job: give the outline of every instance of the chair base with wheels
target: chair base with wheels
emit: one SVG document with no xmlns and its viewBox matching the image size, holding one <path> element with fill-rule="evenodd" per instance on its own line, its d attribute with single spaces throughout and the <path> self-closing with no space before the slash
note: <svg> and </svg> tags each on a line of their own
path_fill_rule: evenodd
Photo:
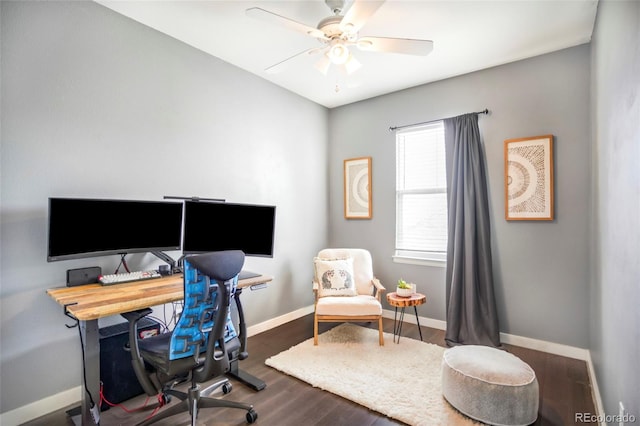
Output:
<svg viewBox="0 0 640 426">
<path fill-rule="evenodd" d="M 177 398 L 180 402 L 161 411 L 152 417 L 135 425 L 144 426 L 152 424 L 158 421 L 187 411 L 191 416 L 191 425 L 195 426 L 199 408 L 236 408 L 246 410 L 246 420 L 250 425 L 257 420 L 258 416 L 252 405 L 210 397 L 211 394 L 220 389 L 225 396 L 232 391 L 232 385 L 228 378 L 222 377 L 203 389 L 198 382 L 195 375 L 191 374 L 182 379 L 178 378 L 160 387 L 158 376 L 163 377 L 156 372 L 149 382 L 152 386 L 151 395 L 160 394 L 161 405 L 169 404 L 173 397 Z M 165 334 L 142 340 L 137 343 L 143 350 L 152 351 L 154 346 L 162 347 L 168 344 L 171 334 Z M 123 314 L 123 316 L 130 321 L 130 336 L 137 336 L 137 324 L 140 319 L 151 313 L 151 309 L 146 309 Z M 184 381 L 189 380 L 191 385 L 184 392 L 173 388 Z M 227 345 L 227 350 L 231 352 L 240 346 L 231 341 L 231 345 Z"/>
<path fill-rule="evenodd" d="M 191 414 L 192 419 L 191 424 L 195 426 L 199 408 L 237 408 L 247 410 L 246 417 L 247 423 L 251 424 L 255 422 L 258 416 L 256 411 L 254 411 L 252 406 L 231 401 L 209 398 L 205 396 L 221 387 L 224 394 L 231 392 L 231 385 L 226 378 L 206 388 L 201 390 L 197 383 L 192 385 L 187 392 L 183 392 L 172 389 L 168 389 L 164 391 L 164 395 L 179 398 L 181 402 L 166 409 L 150 419 L 137 424 L 137 426 L 145 426 L 156 422 L 162 419 L 187 411 Z"/>
<path fill-rule="evenodd" d="M 230 393 L 232 385 L 224 375 L 230 370 L 230 358 L 241 346 L 229 315 L 229 304 L 237 282 L 237 276 L 244 262 L 244 254 L 240 251 L 222 251 L 187 257 L 184 261 L 184 307 L 175 329 L 171 332 L 139 340 L 137 326 L 139 320 L 152 312 L 150 308 L 122 314 L 129 322 L 129 335 L 133 369 L 144 391 L 150 396 L 158 396 L 160 405 L 165 405 L 174 397 L 181 400 L 138 424 L 144 426 L 180 413 L 189 412 L 192 426 L 196 425 L 199 408 L 233 408 L 245 410 L 247 423 L 254 423 L 258 416 L 252 405 L 209 397 L 212 392 L 221 388 L 224 394 Z M 178 391 L 174 386 L 189 380 L 191 384 L 186 391 Z M 215 378 L 219 379 L 203 390 L 200 384 Z"/>
</svg>

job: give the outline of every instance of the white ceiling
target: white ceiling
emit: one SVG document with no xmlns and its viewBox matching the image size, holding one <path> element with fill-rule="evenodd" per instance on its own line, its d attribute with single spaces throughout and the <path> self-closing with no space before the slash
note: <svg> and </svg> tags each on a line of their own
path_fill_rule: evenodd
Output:
<svg viewBox="0 0 640 426">
<path fill-rule="evenodd" d="M 596 16 L 597 0 L 506 0 L 498 1 L 476 0 L 387 0 L 367 22 L 360 32 L 361 36 L 427 39 L 434 41 L 434 50 L 427 56 L 411 56 L 398 54 L 355 51 L 354 55 L 364 66 L 348 77 L 331 68 L 326 77 L 314 68 L 317 56 L 303 55 L 290 62 L 286 69 L 276 74 L 267 74 L 264 69 L 300 52 L 320 45 L 319 41 L 309 36 L 245 15 L 245 9 L 259 7 L 313 27 L 322 19 L 333 15 L 323 0 L 267 1 L 233 1 L 211 0 L 207 1 L 167 0 L 118 1 L 98 0 L 100 4 L 322 105 L 331 108 L 399 90 L 590 42 Z"/>
</svg>

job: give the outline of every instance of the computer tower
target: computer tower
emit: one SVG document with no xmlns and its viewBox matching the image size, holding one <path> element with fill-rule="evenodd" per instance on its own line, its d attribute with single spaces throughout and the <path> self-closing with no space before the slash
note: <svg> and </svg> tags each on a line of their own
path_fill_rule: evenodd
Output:
<svg viewBox="0 0 640 426">
<path fill-rule="evenodd" d="M 144 392 L 137 379 L 131 363 L 131 354 L 128 348 L 129 335 L 128 328 L 130 323 L 126 322 L 99 329 L 100 347 L 100 379 L 102 383 L 102 391 L 105 399 L 113 404 L 123 402 Z M 142 318 L 138 323 L 138 338 L 144 338 L 160 334 L 160 324 L 148 318 Z M 100 409 L 103 411 L 111 407 L 103 401 Z"/>
</svg>

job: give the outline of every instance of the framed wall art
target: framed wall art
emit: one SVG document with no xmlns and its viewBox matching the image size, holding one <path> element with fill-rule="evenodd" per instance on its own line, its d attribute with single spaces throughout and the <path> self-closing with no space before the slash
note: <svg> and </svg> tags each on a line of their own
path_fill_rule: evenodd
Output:
<svg viewBox="0 0 640 426">
<path fill-rule="evenodd" d="M 553 134 L 540 136 L 505 140 L 504 145 L 505 191 L 505 220 L 554 220 L 553 141 Z"/>
<path fill-rule="evenodd" d="M 371 157 L 362 157 L 344 160 L 344 214 L 346 219 L 370 219 L 372 215 L 371 188 Z"/>
</svg>

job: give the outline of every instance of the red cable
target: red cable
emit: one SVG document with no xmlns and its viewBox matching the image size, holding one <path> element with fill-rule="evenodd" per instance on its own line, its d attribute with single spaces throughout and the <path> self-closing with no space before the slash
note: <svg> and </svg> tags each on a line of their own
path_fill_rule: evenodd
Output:
<svg viewBox="0 0 640 426">
<path fill-rule="evenodd" d="M 107 404 L 112 407 L 118 407 L 130 414 L 141 410 L 147 406 L 150 397 L 148 395 L 143 405 L 134 409 L 130 409 L 121 404 L 115 404 L 108 401 L 104 395 L 103 390 L 103 384 L 101 381 L 99 395 L 100 393 L 100 402 L 104 401 Z M 158 411 L 164 404 L 164 400 L 161 393 L 157 394 L 158 405 L 153 411 L 145 420 L 147 420 L 154 416 Z"/>
<path fill-rule="evenodd" d="M 126 272 L 128 273 L 132 272 L 129 269 L 125 259 L 126 255 L 127 254 L 121 254 L 121 259 L 120 263 L 117 267 L 114 273 L 114 274 L 118 274 L 121 265 L 122 266 L 123 266 Z"/>
</svg>

